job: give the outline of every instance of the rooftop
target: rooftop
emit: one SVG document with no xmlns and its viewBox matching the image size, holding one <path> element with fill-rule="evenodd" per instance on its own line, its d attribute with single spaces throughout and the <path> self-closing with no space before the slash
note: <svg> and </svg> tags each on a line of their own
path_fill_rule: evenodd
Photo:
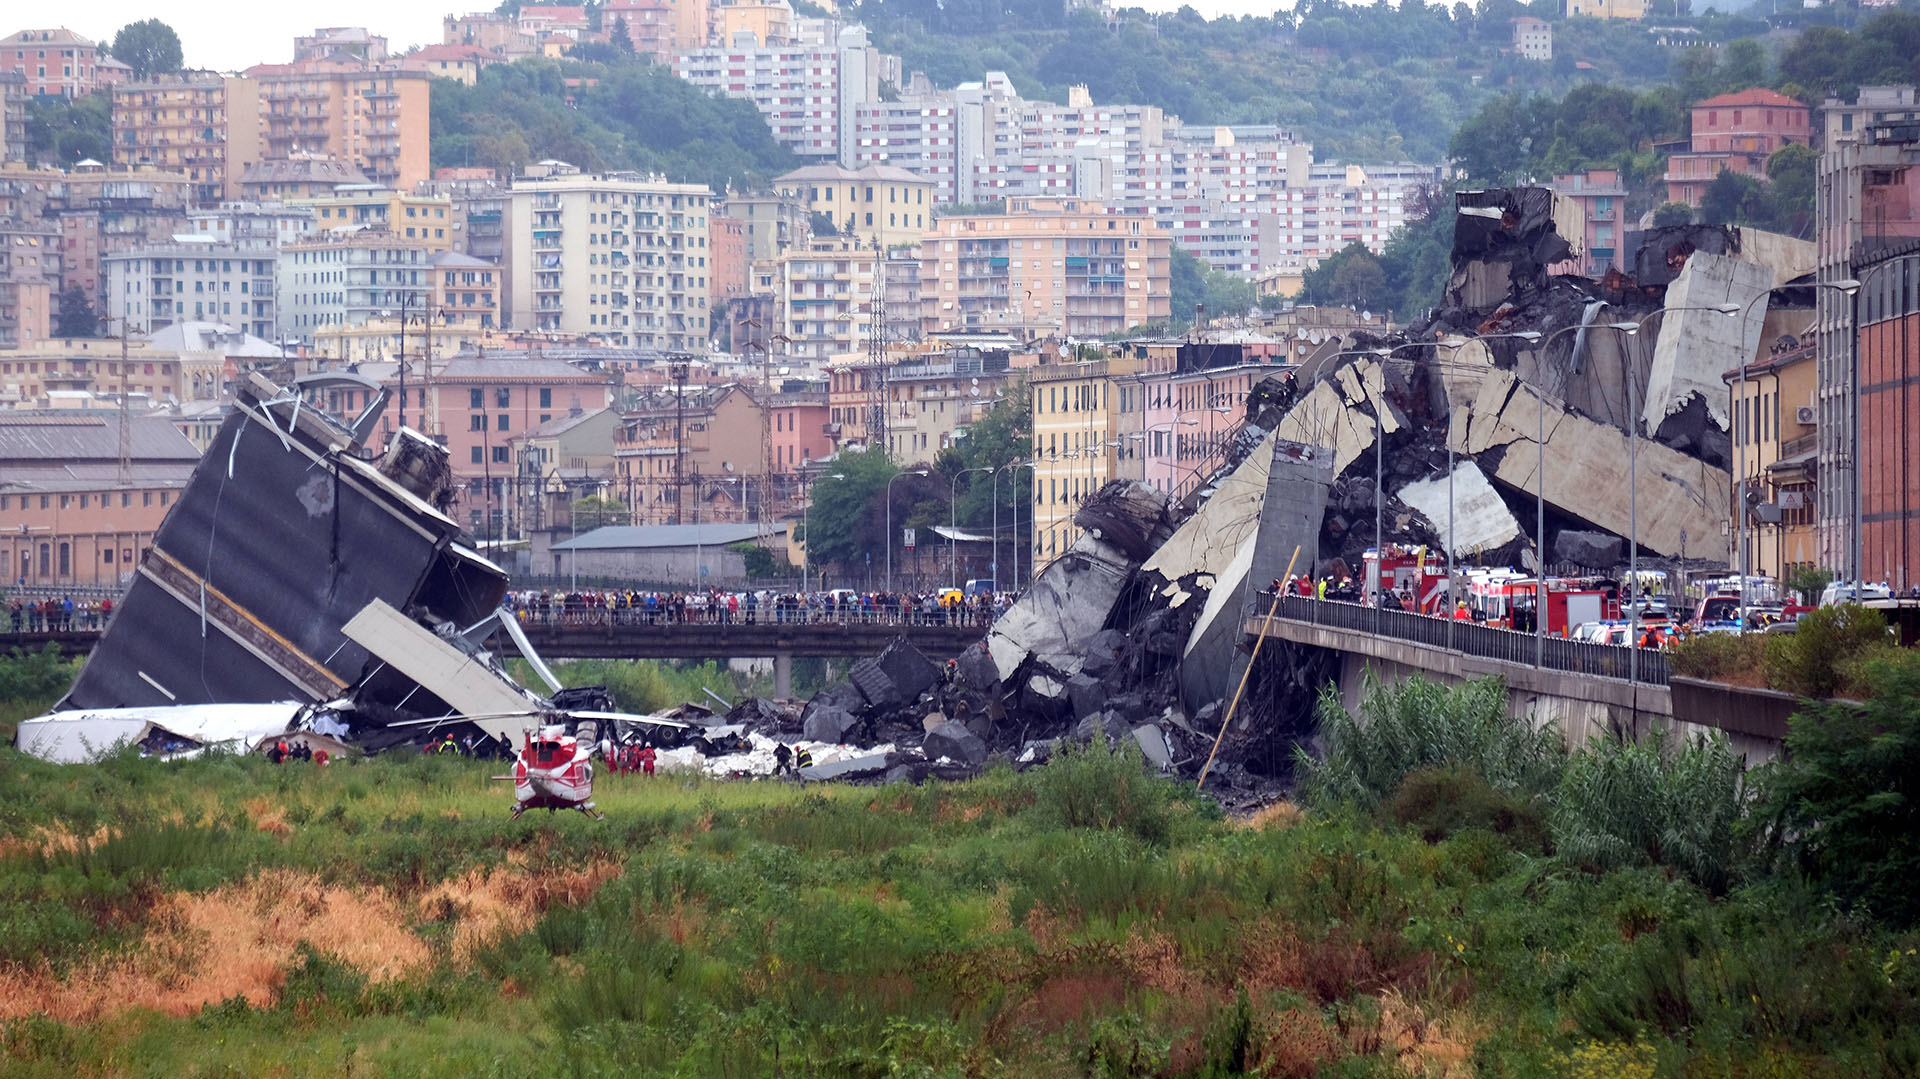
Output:
<svg viewBox="0 0 1920 1079">
<path fill-rule="evenodd" d="M 25 464 L 59 464 L 90 460 L 118 462 L 119 454 L 119 416 L 116 409 L 85 412 L 28 412 L 0 413 L 0 463 L 6 464 L 9 478 L 15 478 L 15 466 Z M 197 462 L 201 453 L 165 415 L 143 415 L 130 418 L 130 457 L 137 461 Z"/>
<path fill-rule="evenodd" d="M 606 526 L 569 540 L 553 545 L 553 550 L 613 550 L 707 546 L 717 546 L 760 538 L 763 530 L 760 524 L 707 524 L 690 525 Z"/>
<path fill-rule="evenodd" d="M 1745 106 L 1749 105 L 1787 107 L 1805 110 L 1806 106 L 1793 98 L 1765 88 L 1752 88 L 1701 100 L 1691 107 L 1696 110 L 1705 107 Z"/>
</svg>

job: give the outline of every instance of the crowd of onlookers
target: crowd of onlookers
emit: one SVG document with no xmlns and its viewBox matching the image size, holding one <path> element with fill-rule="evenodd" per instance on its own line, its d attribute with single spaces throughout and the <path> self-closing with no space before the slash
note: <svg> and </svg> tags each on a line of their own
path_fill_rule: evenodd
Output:
<svg viewBox="0 0 1920 1079">
<path fill-rule="evenodd" d="M 988 625 L 1011 604 L 1011 596 L 983 592 L 970 596 L 957 589 L 909 592 L 856 592 L 849 590 L 790 592 L 767 590 L 732 591 L 716 590 L 673 592 L 626 590 L 526 591 L 511 593 L 508 602 L 524 624 L 579 624 L 583 625 L 880 623 L 907 625 Z"/>
<path fill-rule="evenodd" d="M 25 599 L 16 596 L 8 604 L 8 624 L 12 633 L 101 629 L 110 620 L 115 603 L 110 597 L 98 599 L 84 598 L 77 601 L 70 595 L 59 598 Z"/>
</svg>

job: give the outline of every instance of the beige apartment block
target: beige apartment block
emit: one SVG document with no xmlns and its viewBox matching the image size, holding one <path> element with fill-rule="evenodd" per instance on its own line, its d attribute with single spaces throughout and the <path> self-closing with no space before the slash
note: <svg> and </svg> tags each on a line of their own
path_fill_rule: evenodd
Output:
<svg viewBox="0 0 1920 1079">
<path fill-rule="evenodd" d="M 128 168 L 146 166 L 185 173 L 193 184 L 195 202 L 204 205 L 241 198 L 240 173 L 261 157 L 259 86 L 247 78 L 206 73 L 192 73 L 115 86 L 112 92 L 112 153 L 114 165 Z"/>
<path fill-rule="evenodd" d="M 919 273 L 922 335 L 974 329 L 1003 329 L 1026 336 L 1063 335 L 1097 337 L 1169 319 L 1171 307 L 1171 239 L 1154 222 L 1109 214 L 1103 205 L 1081 199 L 1011 199 L 1005 215 L 959 215 L 939 218 L 921 241 Z"/>
<path fill-rule="evenodd" d="M 1072 518 L 1086 498 L 1116 476 L 1120 460 L 1114 443 L 1124 441 L 1117 418 L 1120 406 L 1120 381 L 1131 382 L 1140 362 L 1132 356 L 1102 357 L 1095 359 L 1047 364 L 1034 368 L 1026 381 L 1032 397 L 1033 447 L 1033 572 L 1037 573 L 1076 542 L 1081 532 Z"/>
<path fill-rule="evenodd" d="M 583 175 L 570 167 L 516 182 L 511 192 L 509 252 L 512 325 L 518 329 L 599 335 L 615 346 L 705 352 L 708 340 L 710 275 L 709 216 L 712 194 L 706 186 L 643 178 L 637 174 Z"/>
<path fill-rule="evenodd" d="M 261 117 L 264 130 L 263 156 L 285 159 L 302 152 L 331 155 L 353 163 L 378 184 L 399 190 L 412 190 L 416 184 L 429 178 L 429 75 L 423 72 L 395 70 L 298 71 L 285 64 L 252 69 L 259 87 Z"/>
<path fill-rule="evenodd" d="M 933 221 L 934 183 L 899 167 L 874 165 L 853 169 L 827 164 L 806 166 L 776 178 L 773 183 L 780 194 L 805 206 L 809 211 L 830 220 L 838 236 L 856 238 L 865 246 L 884 249 L 916 243 Z"/>
</svg>

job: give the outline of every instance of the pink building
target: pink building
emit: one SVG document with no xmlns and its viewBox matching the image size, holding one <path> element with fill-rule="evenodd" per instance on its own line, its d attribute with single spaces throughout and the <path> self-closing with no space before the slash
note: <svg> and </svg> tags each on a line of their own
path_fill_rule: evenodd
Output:
<svg viewBox="0 0 1920 1079">
<path fill-rule="evenodd" d="M 773 395 L 769 402 L 771 417 L 773 468 L 776 475 L 792 473 L 833 452 L 833 439 L 826 433 L 830 423 L 828 397 L 824 391 Z"/>
<path fill-rule="evenodd" d="M 588 413 L 611 405 L 614 385 L 608 375 L 586 371 L 562 361 L 536 356 L 459 355 L 436 363 L 426 386 L 417 357 L 410 369 L 407 390 L 407 426 L 440 436 L 449 450 L 451 469 L 462 486 L 489 476 L 499 481 L 513 474 L 512 439 L 578 408 Z M 390 401 L 369 444 L 382 448 L 399 424 L 399 402 Z M 380 378 L 390 391 L 398 392 L 398 375 L 389 372 Z"/>
<path fill-rule="evenodd" d="M 1598 278 L 1618 262 L 1624 227 L 1622 223 L 1627 193 L 1616 169 L 1596 169 L 1581 173 L 1556 176 L 1551 187 L 1560 196 L 1578 203 L 1584 212 L 1585 229 L 1577 265 L 1565 271 Z"/>
<path fill-rule="evenodd" d="M 26 77 L 25 93 L 29 95 L 57 95 L 72 98 L 92 92 L 102 85 L 101 63 L 104 58 L 98 44 L 65 28 L 19 30 L 0 40 L 0 70 L 20 73 Z M 117 76 L 109 74 L 108 82 Z"/>
<path fill-rule="evenodd" d="M 717 307 L 721 302 L 746 296 L 747 272 L 746 224 L 744 220 L 715 213 L 709 216 L 709 307 Z"/>
<path fill-rule="evenodd" d="M 1669 201 L 1697 206 L 1705 190 L 1722 170 L 1764 179 L 1766 158 L 1789 143 L 1811 144 L 1810 110 L 1799 102 L 1772 90 L 1756 88 L 1706 99 L 1692 106 L 1689 151 L 1670 155 L 1666 177 Z"/>
</svg>

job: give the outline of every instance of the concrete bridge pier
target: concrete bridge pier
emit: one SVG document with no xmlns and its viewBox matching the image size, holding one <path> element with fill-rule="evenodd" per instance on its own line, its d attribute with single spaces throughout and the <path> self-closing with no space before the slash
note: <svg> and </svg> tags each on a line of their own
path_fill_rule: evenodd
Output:
<svg viewBox="0 0 1920 1079">
<path fill-rule="evenodd" d="M 793 657 L 790 652 L 781 652 L 773 656 L 774 668 L 774 698 L 779 699 L 787 699 L 792 697 L 792 677 Z"/>
</svg>

